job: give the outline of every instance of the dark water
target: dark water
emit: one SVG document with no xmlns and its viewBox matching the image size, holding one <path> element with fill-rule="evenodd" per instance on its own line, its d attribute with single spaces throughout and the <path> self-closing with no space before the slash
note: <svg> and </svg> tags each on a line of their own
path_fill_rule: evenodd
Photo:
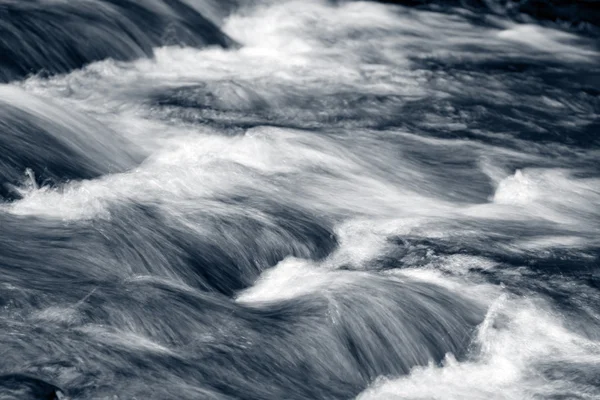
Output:
<svg viewBox="0 0 600 400">
<path fill-rule="evenodd" d="M 425 1 L 363 2 L 312 0 L 293 1 L 141 0 L 0 0 L 0 223 L 0 399 L 599 399 L 600 391 L 600 20 L 592 1 Z"/>
</svg>

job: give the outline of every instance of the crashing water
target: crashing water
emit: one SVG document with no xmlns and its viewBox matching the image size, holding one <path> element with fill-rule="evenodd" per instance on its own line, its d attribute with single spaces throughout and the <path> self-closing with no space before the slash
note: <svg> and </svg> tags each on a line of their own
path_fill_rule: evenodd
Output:
<svg viewBox="0 0 600 400">
<path fill-rule="evenodd" d="M 177 0 L 0 0 L 0 283 L 0 399 L 600 399 L 600 77 L 599 16 L 589 2 L 540 1 L 368 2 L 312 0 L 256 1 Z"/>
</svg>

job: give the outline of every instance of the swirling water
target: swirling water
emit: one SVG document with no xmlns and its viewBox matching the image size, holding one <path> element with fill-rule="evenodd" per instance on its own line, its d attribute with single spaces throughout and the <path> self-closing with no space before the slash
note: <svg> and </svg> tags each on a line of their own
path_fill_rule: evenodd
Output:
<svg viewBox="0 0 600 400">
<path fill-rule="evenodd" d="M 533 1 L 377 2 L 309 0 L 255 1 L 179 0 L 0 0 L 0 251 L 0 399 L 600 399 L 600 71 L 598 17 L 590 2 Z"/>
</svg>

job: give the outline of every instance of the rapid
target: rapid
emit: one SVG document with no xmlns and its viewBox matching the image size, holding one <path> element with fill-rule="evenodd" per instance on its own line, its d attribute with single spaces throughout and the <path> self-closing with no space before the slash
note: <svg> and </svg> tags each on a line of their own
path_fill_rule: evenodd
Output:
<svg viewBox="0 0 600 400">
<path fill-rule="evenodd" d="M 600 18 L 586 2 L 522 1 L 520 9 L 511 1 L 415 1 L 239 0 L 0 0 L 0 399 L 355 399 L 364 400 L 425 399 L 599 399 L 600 387 Z"/>
</svg>

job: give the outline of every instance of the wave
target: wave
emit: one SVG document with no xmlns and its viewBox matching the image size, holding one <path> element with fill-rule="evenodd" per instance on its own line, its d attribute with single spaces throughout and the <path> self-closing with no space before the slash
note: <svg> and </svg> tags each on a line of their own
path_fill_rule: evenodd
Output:
<svg viewBox="0 0 600 400">
<path fill-rule="evenodd" d="M 0 83 L 23 78 L 31 74 L 39 73 L 50 74 L 65 73 L 95 61 L 110 58 L 117 60 L 129 60 L 141 57 L 152 57 L 154 48 L 167 45 L 181 45 L 199 47 L 208 45 L 229 46 L 234 43 L 212 22 L 181 0 L 83 0 L 74 2 L 37 0 L 11 1 L 0 1 Z"/>
<path fill-rule="evenodd" d="M 53 186 L 71 180 L 91 179 L 109 173 L 124 171 L 140 162 L 141 158 L 139 152 L 119 136 L 104 127 L 94 120 L 78 112 L 65 110 L 18 89 L 6 86 L 0 86 L 0 199 L 8 200 L 21 197 L 19 187 L 30 185 L 30 190 L 42 186 Z"/>
<path fill-rule="evenodd" d="M 217 201 L 196 201 L 194 209 L 174 219 L 181 211 L 146 205 L 118 203 L 111 206 L 103 219 L 74 221 L 65 227 L 62 221 L 23 216 L 0 215 L 3 229 L 0 233 L 1 269 L 6 273 L 5 282 L 16 282 L 28 276 L 43 288 L 51 288 L 56 280 L 65 279 L 79 281 L 123 278 L 129 275 L 151 275 L 174 279 L 194 288 L 231 296 L 237 291 L 250 286 L 264 269 L 275 265 L 286 257 L 291 256 L 318 260 L 328 255 L 337 245 L 336 238 L 326 222 L 298 209 L 292 209 L 268 203 L 254 204 L 250 199 Z M 86 275 L 77 271 L 84 267 Z"/>
</svg>

